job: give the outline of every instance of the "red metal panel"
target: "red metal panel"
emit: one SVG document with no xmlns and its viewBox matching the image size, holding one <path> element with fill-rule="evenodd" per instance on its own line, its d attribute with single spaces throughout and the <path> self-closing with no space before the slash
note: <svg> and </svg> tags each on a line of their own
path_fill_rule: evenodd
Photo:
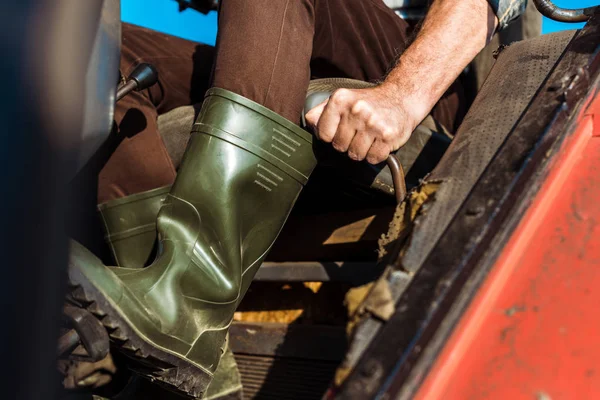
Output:
<svg viewBox="0 0 600 400">
<path fill-rule="evenodd" d="M 574 133 L 566 139 L 551 165 L 548 176 L 536 198 L 517 228 L 435 363 L 417 395 L 416 399 L 534 399 L 545 400 L 568 399 L 600 399 L 600 99 L 596 98 L 581 115 Z"/>
</svg>

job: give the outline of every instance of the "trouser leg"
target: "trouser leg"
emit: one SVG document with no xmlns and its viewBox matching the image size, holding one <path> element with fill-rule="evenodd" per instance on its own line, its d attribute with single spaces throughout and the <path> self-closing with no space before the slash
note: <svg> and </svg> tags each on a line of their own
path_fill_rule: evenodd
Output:
<svg viewBox="0 0 600 400">
<path fill-rule="evenodd" d="M 298 124 L 310 76 L 309 65 L 312 52 L 315 20 L 314 0 L 271 0 L 231 1 L 225 0 L 221 2 L 219 13 L 219 24 L 213 86 L 230 90 L 254 101 L 272 110 Z"/>
<path fill-rule="evenodd" d="M 145 62 L 151 63 L 157 68 L 160 81 L 149 89 L 142 92 L 133 92 L 116 104 L 115 118 L 120 127 L 119 135 L 110 139 L 106 149 L 108 160 L 99 173 L 98 192 L 98 202 L 102 203 L 117 198 L 171 184 L 175 177 L 175 169 L 158 131 L 157 116 L 177 107 L 201 102 L 209 82 L 214 50 L 211 46 L 196 43 L 128 24 L 123 24 L 122 40 L 121 73 L 125 77 L 139 64 Z"/>
</svg>

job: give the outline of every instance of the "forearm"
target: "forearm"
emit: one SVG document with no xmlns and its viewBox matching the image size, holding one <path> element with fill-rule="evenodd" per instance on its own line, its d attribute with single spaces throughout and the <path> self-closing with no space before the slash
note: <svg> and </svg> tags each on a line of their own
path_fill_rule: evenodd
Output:
<svg viewBox="0 0 600 400">
<path fill-rule="evenodd" d="M 415 40 L 400 57 L 396 65 L 386 78 L 382 86 L 402 97 L 402 102 L 416 121 L 422 121 L 448 88 L 490 39 L 497 25 L 497 18 L 486 0 L 436 0 L 432 5 L 420 31 Z"/>
</svg>

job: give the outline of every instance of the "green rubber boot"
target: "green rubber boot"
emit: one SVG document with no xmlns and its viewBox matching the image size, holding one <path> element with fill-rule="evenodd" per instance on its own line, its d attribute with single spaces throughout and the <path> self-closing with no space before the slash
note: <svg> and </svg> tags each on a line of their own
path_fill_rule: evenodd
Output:
<svg viewBox="0 0 600 400">
<path fill-rule="evenodd" d="M 155 244 L 157 239 L 156 221 L 159 210 L 172 186 L 167 186 L 113 200 L 99 205 L 98 211 L 103 222 L 105 233 L 105 239 L 118 266 L 126 268 L 142 268 L 148 264 L 154 253 Z M 220 361 L 205 395 L 205 400 L 239 400 L 243 399 L 241 377 L 234 356 L 230 349 L 227 349 Z"/>
<path fill-rule="evenodd" d="M 115 344 L 140 362 L 139 373 L 180 393 L 196 398 L 202 398 L 226 348 L 225 338 L 235 310 L 249 286 L 255 273 L 275 240 L 316 163 L 309 134 L 273 112 L 234 93 L 215 88 L 208 91 L 175 182 L 160 211 L 157 221 L 160 242 L 157 260 L 145 269 L 107 268 L 76 243 L 72 244 L 69 274 L 74 288 L 72 297 L 98 316 L 108 329 Z"/>
</svg>

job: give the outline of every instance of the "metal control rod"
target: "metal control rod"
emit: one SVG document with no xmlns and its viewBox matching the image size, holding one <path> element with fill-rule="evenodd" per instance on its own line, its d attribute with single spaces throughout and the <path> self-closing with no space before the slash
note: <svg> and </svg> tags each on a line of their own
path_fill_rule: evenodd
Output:
<svg viewBox="0 0 600 400">
<path fill-rule="evenodd" d="M 398 204 L 403 201 L 407 193 L 405 181 L 403 168 L 399 161 L 394 154 L 390 154 L 387 160 L 387 164 L 390 169 L 394 188 L 395 193 L 395 197 Z"/>
<path fill-rule="evenodd" d="M 132 79 L 118 87 L 116 95 L 116 100 L 117 102 L 123 98 L 128 94 L 137 89 L 138 86 L 138 82 Z"/>
<path fill-rule="evenodd" d="M 536 7 L 541 14 L 546 17 L 559 22 L 586 22 L 594 13 L 600 12 L 600 7 L 598 6 L 579 9 L 566 9 L 558 7 L 550 0 L 533 0 Z"/>
<path fill-rule="evenodd" d="M 116 101 L 118 101 L 133 91 L 140 91 L 148 88 L 155 84 L 158 80 L 158 73 L 155 67 L 147 63 L 140 63 L 127 78 L 125 82 L 118 87 L 116 95 Z"/>
</svg>

